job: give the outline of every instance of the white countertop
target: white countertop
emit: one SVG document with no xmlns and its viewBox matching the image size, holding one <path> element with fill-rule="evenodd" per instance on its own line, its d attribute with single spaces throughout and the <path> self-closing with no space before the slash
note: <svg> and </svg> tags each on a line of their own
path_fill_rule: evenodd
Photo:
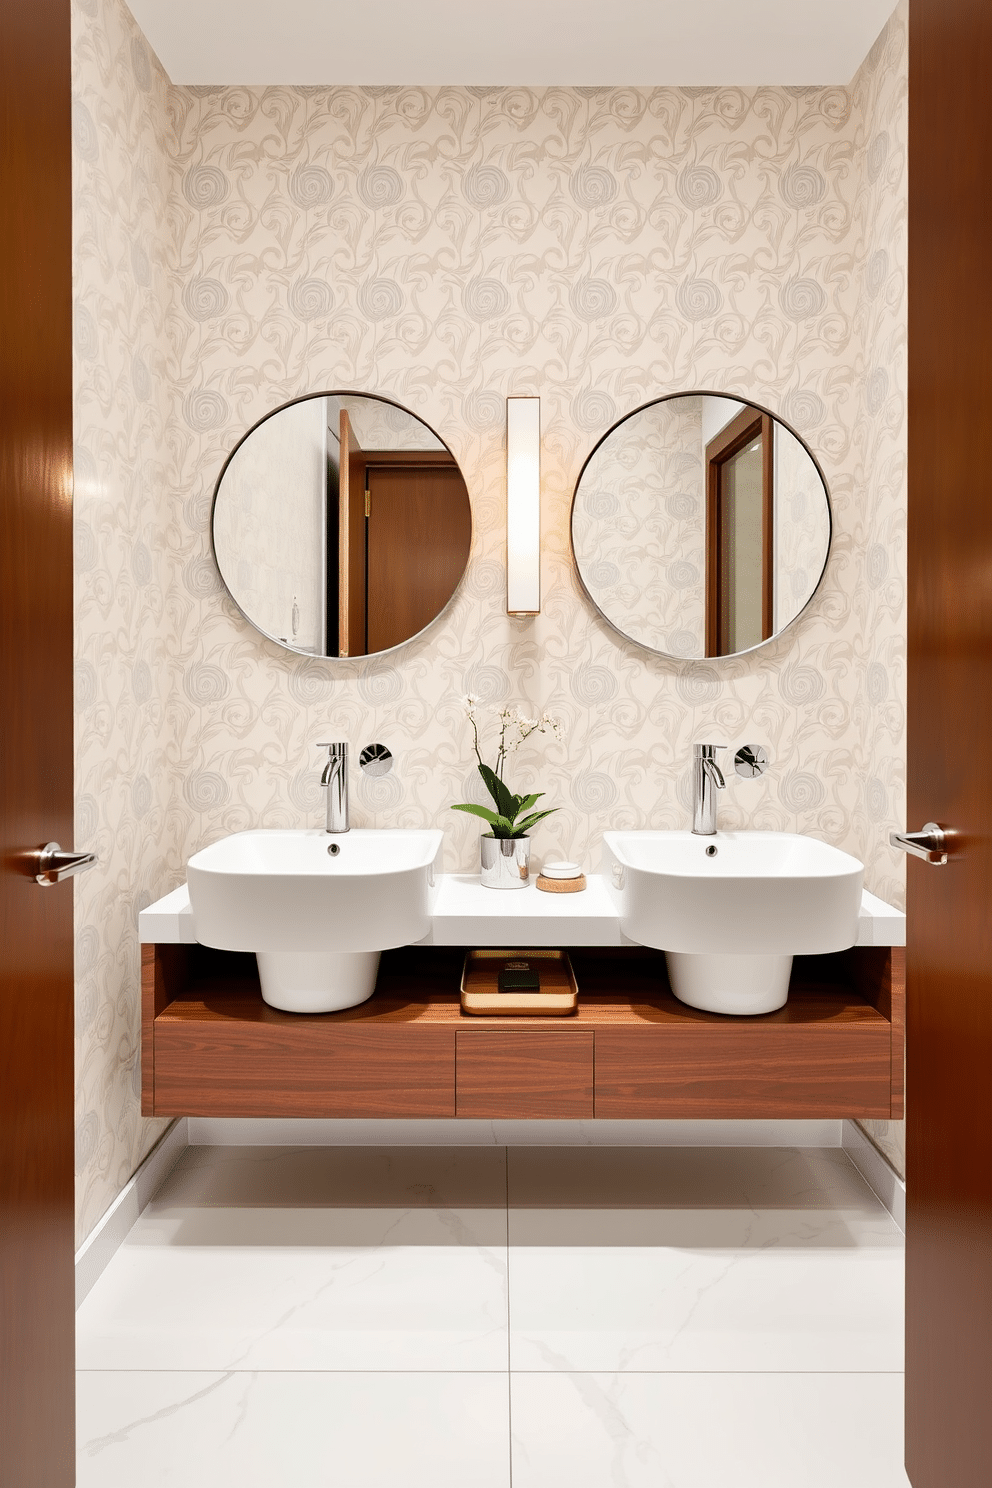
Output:
<svg viewBox="0 0 992 1488">
<path fill-rule="evenodd" d="M 421 943 L 445 946 L 609 947 L 633 944 L 622 935 L 616 909 L 601 875 L 587 875 L 587 890 L 571 894 L 550 894 L 530 885 L 520 890 L 495 890 L 483 888 L 475 874 L 444 874 L 440 876 L 431 932 Z M 195 923 L 185 884 L 139 913 L 139 937 L 142 943 L 196 944 Z M 864 890 L 856 946 L 904 946 L 906 942 L 905 914 Z"/>
<path fill-rule="evenodd" d="M 620 930 L 619 917 L 602 875 L 588 875 L 586 890 L 562 894 L 538 890 L 533 883 L 522 889 L 496 890 L 482 887 L 476 874 L 441 875 L 431 934 L 421 943 L 443 946 L 482 946 L 521 945 L 538 947 L 577 946 L 619 946 L 625 943 Z"/>
<path fill-rule="evenodd" d="M 192 908 L 187 885 L 184 884 L 138 913 L 139 942 L 158 944 L 197 944 Z"/>
</svg>

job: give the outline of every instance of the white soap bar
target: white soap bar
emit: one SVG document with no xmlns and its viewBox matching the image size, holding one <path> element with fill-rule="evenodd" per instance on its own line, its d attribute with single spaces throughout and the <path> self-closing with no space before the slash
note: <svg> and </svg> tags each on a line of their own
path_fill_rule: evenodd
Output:
<svg viewBox="0 0 992 1488">
<path fill-rule="evenodd" d="M 580 865 L 569 862 L 560 861 L 544 863 L 540 873 L 546 878 L 561 879 L 573 879 L 581 876 L 582 871 Z"/>
</svg>

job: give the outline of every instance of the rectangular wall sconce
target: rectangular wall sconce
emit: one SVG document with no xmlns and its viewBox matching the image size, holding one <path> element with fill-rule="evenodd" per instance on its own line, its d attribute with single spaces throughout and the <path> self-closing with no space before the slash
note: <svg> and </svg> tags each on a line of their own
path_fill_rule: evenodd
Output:
<svg viewBox="0 0 992 1488">
<path fill-rule="evenodd" d="M 532 615 L 540 612 L 540 398 L 511 396 L 506 399 L 507 499 L 507 614 L 512 615 Z"/>
</svg>

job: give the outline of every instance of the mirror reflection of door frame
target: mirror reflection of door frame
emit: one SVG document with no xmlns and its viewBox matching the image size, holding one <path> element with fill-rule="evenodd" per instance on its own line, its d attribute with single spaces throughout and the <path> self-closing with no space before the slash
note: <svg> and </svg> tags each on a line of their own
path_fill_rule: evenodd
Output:
<svg viewBox="0 0 992 1488">
<path fill-rule="evenodd" d="M 741 648 L 731 643 L 730 535 L 727 508 L 726 472 L 730 461 L 756 439 L 760 438 L 762 451 L 761 635 L 759 643 L 774 634 L 774 421 L 772 416 L 746 405 L 706 446 L 706 657 L 718 657 L 734 653 Z"/>
<path fill-rule="evenodd" d="M 466 486 L 454 456 L 446 449 L 408 450 L 362 450 L 347 409 L 340 410 L 340 459 L 336 527 L 338 582 L 337 656 L 343 658 L 374 654 L 391 648 L 418 633 L 434 616 L 419 618 L 413 631 L 382 642 L 381 629 L 387 625 L 391 602 L 401 605 L 423 574 L 419 565 L 411 575 L 398 567 L 388 544 L 373 543 L 373 482 L 377 472 L 396 472 L 412 474 L 455 473 L 466 504 L 465 555 L 471 543 L 471 523 Z M 444 552 L 439 531 L 435 551 Z M 435 519 L 443 522 L 443 510 Z"/>
<path fill-rule="evenodd" d="M 472 536 L 466 486 L 454 457 L 446 450 L 420 450 L 374 451 L 367 452 L 367 590 L 366 643 L 369 653 L 388 651 L 411 634 L 419 634 L 437 612 L 445 594 L 451 591 L 452 570 L 463 571 Z"/>
<path fill-rule="evenodd" d="M 347 410 L 342 408 L 340 412 L 340 462 L 338 518 L 338 657 L 367 654 L 367 555 L 366 551 L 367 483 L 366 457 L 358 441 Z"/>
</svg>

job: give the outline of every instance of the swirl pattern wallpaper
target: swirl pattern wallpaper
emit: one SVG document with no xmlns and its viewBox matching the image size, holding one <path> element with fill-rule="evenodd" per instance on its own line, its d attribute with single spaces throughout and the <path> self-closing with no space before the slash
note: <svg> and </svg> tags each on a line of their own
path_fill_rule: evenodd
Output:
<svg viewBox="0 0 992 1488">
<path fill-rule="evenodd" d="M 603 829 L 687 825 L 692 740 L 764 744 L 773 764 L 762 780 L 733 780 L 721 800 L 721 825 L 811 832 L 863 857 L 871 890 L 902 904 L 902 864 L 886 842 L 904 812 L 906 169 L 906 7 L 900 5 L 849 88 L 184 88 L 171 85 L 121 0 L 74 0 L 77 736 L 77 847 L 96 851 L 101 866 L 77 882 L 79 1238 L 86 1236 L 164 1126 L 139 1118 L 139 909 L 182 881 L 187 855 L 224 832 L 320 822 L 317 739 L 387 743 L 397 760 L 390 777 L 352 782 L 355 824 L 443 827 L 447 870 L 475 868 L 479 843 L 470 819 L 447 809 L 476 792 L 462 694 L 561 717 L 565 743 L 520 754 L 520 785 L 538 784 L 560 810 L 539 827 L 534 855 L 575 858 L 595 871 Z M 583 460 L 614 420 L 660 394 L 701 389 L 753 398 L 782 416 L 814 450 L 830 487 L 835 537 L 824 581 L 810 608 L 783 637 L 755 655 L 728 661 L 665 661 L 622 639 L 599 617 L 577 581 L 569 544 L 570 499 Z M 255 420 L 296 395 L 328 389 L 379 392 L 408 407 L 439 434 L 459 459 L 473 504 L 474 542 L 467 576 L 453 603 L 424 637 L 378 659 L 330 661 L 288 655 L 247 626 L 219 583 L 208 536 L 213 489 L 226 455 Z M 543 400 L 543 610 L 534 620 L 505 616 L 503 400 L 512 392 Z M 872 1137 L 899 1162 L 899 1131 L 875 1123 Z"/>
<path fill-rule="evenodd" d="M 589 596 L 620 632 L 649 648 L 679 657 L 702 657 L 705 652 L 705 480 L 702 396 L 692 395 L 651 405 L 622 424 L 598 448 L 582 471 L 573 508 L 571 534 L 575 561 Z"/>
</svg>

